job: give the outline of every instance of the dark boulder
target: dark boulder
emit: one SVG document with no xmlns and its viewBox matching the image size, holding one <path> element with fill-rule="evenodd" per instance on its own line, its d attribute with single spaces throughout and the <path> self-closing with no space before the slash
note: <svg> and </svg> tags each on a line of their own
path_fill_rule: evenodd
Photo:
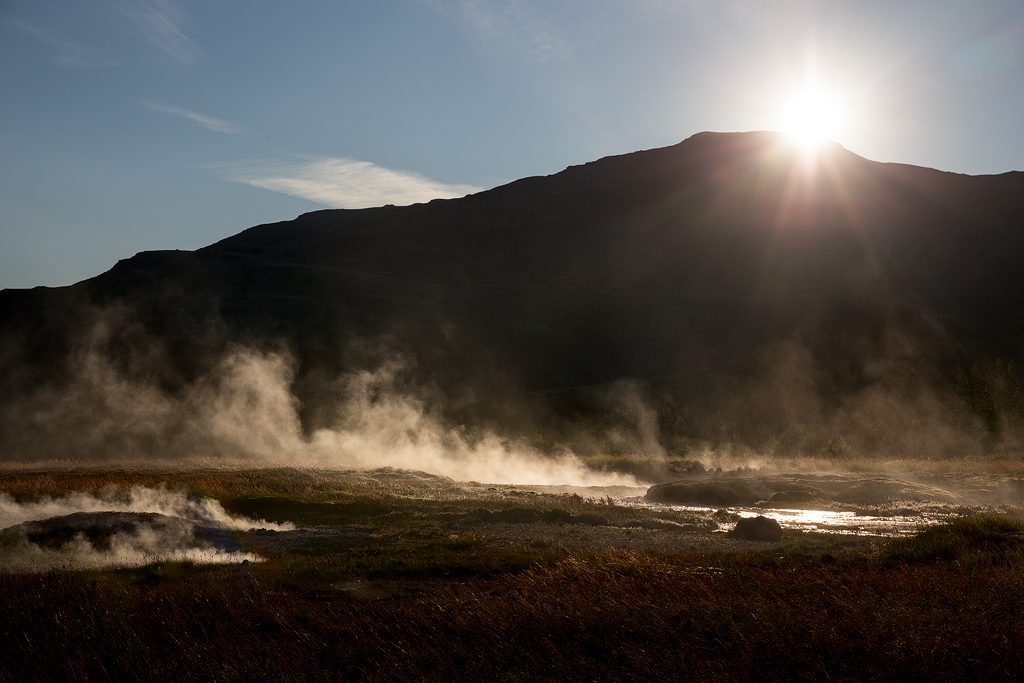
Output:
<svg viewBox="0 0 1024 683">
<path fill-rule="evenodd" d="M 784 532 L 776 520 L 759 515 L 754 518 L 744 518 L 738 521 L 734 529 L 728 533 L 730 537 L 742 540 L 759 541 L 780 541 Z"/>
<path fill-rule="evenodd" d="M 151 513 L 109 512 L 80 512 L 43 520 L 26 522 L 3 530 L 0 534 L 0 545 L 7 546 L 24 541 L 42 548 L 59 549 L 82 538 L 98 550 L 109 550 L 113 537 L 123 534 L 134 534 L 145 528 L 158 528 L 162 531 L 171 531 L 176 535 L 192 537 L 192 525 L 183 519 Z"/>
</svg>

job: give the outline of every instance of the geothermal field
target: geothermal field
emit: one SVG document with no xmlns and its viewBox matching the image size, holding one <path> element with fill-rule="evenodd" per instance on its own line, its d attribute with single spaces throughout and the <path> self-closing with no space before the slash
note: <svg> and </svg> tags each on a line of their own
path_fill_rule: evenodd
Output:
<svg viewBox="0 0 1024 683">
<path fill-rule="evenodd" d="M 1024 523 L 1015 463 L 996 461 L 942 464 L 890 463 L 890 472 L 823 470 L 754 468 L 704 471 L 695 461 L 658 462 L 674 481 L 647 488 L 609 476 L 607 485 L 526 485 L 465 482 L 409 469 L 227 468 L 45 469 L 11 468 L 1 474 L 0 580 L 5 602 L 3 676 L 32 671 L 27 680 L 173 680 L 187 675 L 203 679 L 396 680 L 634 680 L 639 676 L 712 680 L 936 679 L 953 680 L 1010 678 L 1021 664 L 1019 611 L 1024 604 Z M 656 463 L 632 460 L 651 471 Z"/>
<path fill-rule="evenodd" d="M 805 153 L 773 133 L 698 134 L 675 146 L 603 159 L 463 197 L 399 207 L 314 211 L 287 222 L 259 225 L 196 251 L 142 252 L 75 286 L 0 291 L 0 680 L 495 680 L 900 680 L 1009 680 L 1024 666 L 1024 393 L 1020 368 L 1024 331 L 1023 175 L 968 176 L 864 159 L 831 142 L 818 149 L 813 173 Z"/>
</svg>

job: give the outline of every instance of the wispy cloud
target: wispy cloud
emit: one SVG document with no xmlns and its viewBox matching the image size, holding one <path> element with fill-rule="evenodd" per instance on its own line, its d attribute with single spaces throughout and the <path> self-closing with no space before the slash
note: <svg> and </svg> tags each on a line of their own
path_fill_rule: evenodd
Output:
<svg viewBox="0 0 1024 683">
<path fill-rule="evenodd" d="M 651 12 L 663 16 L 683 16 L 689 19 L 704 19 L 721 18 L 743 22 L 752 21 L 759 21 L 768 17 L 779 14 L 805 16 L 809 7 L 813 5 L 813 0 L 614 0 L 619 4 L 629 7 L 630 11 L 640 11 Z"/>
<path fill-rule="evenodd" d="M 491 44 L 496 41 L 515 51 L 528 62 L 542 64 L 565 57 L 570 50 L 566 42 L 552 24 L 525 0 L 421 0 L 426 6 L 464 25 Z"/>
<path fill-rule="evenodd" d="M 183 32 L 186 17 L 174 0 L 50 0 L 46 5 L 55 5 L 46 12 L 38 12 L 32 21 L 9 20 L 11 24 L 53 49 L 57 64 L 76 67 L 95 67 L 124 66 L 127 61 L 138 59 L 138 49 L 141 44 L 147 51 L 155 50 L 164 57 L 181 64 L 190 64 L 202 58 L 202 49 Z"/>
<path fill-rule="evenodd" d="M 184 20 L 184 14 L 172 0 L 118 0 L 112 4 L 114 12 L 120 15 L 126 23 L 126 29 L 176 61 L 185 64 L 195 62 L 203 54 L 199 47 L 183 33 L 180 27 Z"/>
<path fill-rule="evenodd" d="M 533 71 L 545 86 L 554 105 L 576 117 L 582 129 L 592 136 L 597 135 L 597 110 L 591 101 L 588 81 L 579 65 L 580 43 L 572 35 L 574 29 L 564 16 L 559 20 L 558 3 L 550 3 L 543 0 L 417 0 L 422 4 L 460 27 L 482 51 L 503 53 Z"/>
<path fill-rule="evenodd" d="M 454 198 L 480 191 L 482 188 L 469 185 L 441 183 L 416 173 L 385 168 L 369 162 L 340 158 L 323 157 L 280 161 L 268 161 L 215 166 L 226 179 L 306 199 L 335 208 L 367 208 L 386 204 L 405 205 L 441 198 Z"/>
<path fill-rule="evenodd" d="M 231 134 L 239 134 L 243 132 L 241 128 L 229 122 L 217 118 L 206 116 L 187 110 L 181 108 L 161 105 L 152 102 L 146 101 L 142 104 L 152 111 L 182 117 L 196 122 L 208 129 L 213 131 Z"/>
<path fill-rule="evenodd" d="M 13 26 L 50 47 L 54 52 L 54 60 L 58 65 L 76 67 L 93 65 L 93 56 L 87 46 L 79 42 L 64 38 L 53 31 L 39 26 L 15 21 L 11 22 Z"/>
</svg>

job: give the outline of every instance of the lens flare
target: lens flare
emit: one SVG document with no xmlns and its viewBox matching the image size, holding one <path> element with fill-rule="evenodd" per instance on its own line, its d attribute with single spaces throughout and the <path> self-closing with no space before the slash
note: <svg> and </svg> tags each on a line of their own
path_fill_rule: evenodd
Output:
<svg viewBox="0 0 1024 683">
<path fill-rule="evenodd" d="M 780 115 L 780 129 L 801 146 L 813 149 L 825 141 L 835 139 L 842 130 L 844 119 L 843 107 L 835 96 L 816 87 L 808 87 L 795 93 L 785 102 Z"/>
</svg>

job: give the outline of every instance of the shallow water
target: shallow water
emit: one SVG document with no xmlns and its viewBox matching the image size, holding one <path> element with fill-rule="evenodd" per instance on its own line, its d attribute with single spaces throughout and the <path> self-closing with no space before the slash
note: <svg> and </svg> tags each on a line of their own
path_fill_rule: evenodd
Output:
<svg viewBox="0 0 1024 683">
<path fill-rule="evenodd" d="M 644 496 L 648 487 L 599 487 L 518 485 L 507 488 L 554 494 L 576 494 L 586 498 L 601 500 L 608 499 L 618 505 L 655 510 L 691 512 L 703 515 L 722 509 L 742 517 L 754 517 L 761 515 L 777 520 L 783 528 L 814 532 L 867 536 L 888 537 L 914 534 L 920 527 L 941 523 L 964 512 L 965 507 L 959 507 L 958 513 L 929 510 L 915 510 L 910 514 L 872 515 L 854 511 L 765 508 L 750 506 L 705 506 L 685 505 L 648 501 Z M 732 530 L 736 523 L 720 522 L 720 528 L 724 531 Z"/>
<path fill-rule="evenodd" d="M 665 510 L 704 513 L 722 509 L 743 517 L 754 517 L 761 515 L 774 519 L 784 528 L 804 531 L 867 536 L 889 537 L 914 534 L 921 527 L 943 522 L 952 517 L 954 513 L 922 512 L 908 515 L 874 516 L 851 511 L 789 509 L 746 507 L 712 507 L 677 505 L 651 502 L 635 497 L 616 500 L 617 504 L 653 510 Z M 722 530 L 731 530 L 736 523 L 721 523 Z"/>
</svg>

